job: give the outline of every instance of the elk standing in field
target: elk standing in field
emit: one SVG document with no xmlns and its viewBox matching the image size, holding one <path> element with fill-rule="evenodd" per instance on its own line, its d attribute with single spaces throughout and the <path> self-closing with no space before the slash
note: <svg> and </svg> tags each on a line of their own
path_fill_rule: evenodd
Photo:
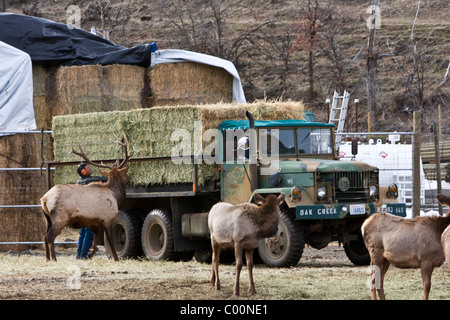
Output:
<svg viewBox="0 0 450 320">
<path fill-rule="evenodd" d="M 236 279 L 234 289 L 234 295 L 239 297 L 239 280 L 240 274 L 243 264 L 243 252 L 245 254 L 249 276 L 249 291 L 252 295 L 256 293 L 253 280 L 253 251 L 258 245 L 259 240 L 263 238 L 270 237 L 276 234 L 278 228 L 279 214 L 279 206 L 283 201 L 285 197 L 283 193 L 277 197 L 271 194 L 264 198 L 258 194 L 255 194 L 255 199 L 261 206 L 251 203 L 246 203 L 237 205 L 221 202 L 213 206 L 209 212 L 208 223 L 211 237 L 212 249 L 213 253 L 212 258 L 212 267 L 211 284 L 218 290 L 220 290 L 219 272 L 218 271 L 220 254 L 223 249 L 235 249 L 236 269 Z"/>
<path fill-rule="evenodd" d="M 444 230 L 444 231 L 441 238 L 441 242 L 445 256 L 450 267 L 450 226 Z M 446 205 L 450 208 L 450 197 L 442 195 L 438 195 L 437 198 L 441 204 Z M 448 215 L 450 214 L 450 210 L 447 214 Z"/>
<path fill-rule="evenodd" d="M 372 270 L 376 286 L 372 286 L 371 291 L 371 297 L 375 300 L 377 291 L 380 299 L 385 299 L 383 284 L 385 275 L 390 265 L 400 268 L 420 268 L 421 270 L 423 289 L 423 299 L 428 300 L 431 284 L 431 277 L 434 268 L 441 266 L 445 259 L 441 242 L 441 236 L 446 227 L 450 224 L 450 214 L 444 217 L 438 216 L 417 217 L 412 219 L 406 219 L 383 213 L 377 213 L 366 219 L 361 228 L 365 244 L 369 252 L 371 260 L 371 265 L 377 267 Z"/>
<path fill-rule="evenodd" d="M 110 166 L 94 163 L 86 157 L 79 144 L 80 152 L 76 152 L 73 147 L 71 152 L 82 157 L 88 163 L 95 166 L 110 169 L 109 171 L 101 171 L 100 173 L 108 178 L 107 182 L 94 182 L 87 185 L 71 184 L 57 185 L 51 188 L 41 199 L 41 203 L 47 223 L 47 231 L 45 237 L 45 248 L 47 261 L 51 259 L 56 261 L 56 256 L 54 246 L 54 239 L 60 234 L 64 227 L 71 225 L 75 227 L 89 227 L 94 233 L 94 241 L 91 249 L 90 258 L 94 254 L 100 231 L 104 228 L 106 238 L 111 248 L 113 259 L 118 262 L 111 231 L 112 223 L 120 206 L 124 200 L 126 195 L 125 188 L 131 178 L 127 175 L 128 167 L 122 168 L 125 163 L 131 158 L 132 154 L 128 155 L 128 143 L 125 136 L 125 143 L 117 142 L 125 147 L 125 157 L 119 165 L 119 160 L 115 165 Z"/>
</svg>

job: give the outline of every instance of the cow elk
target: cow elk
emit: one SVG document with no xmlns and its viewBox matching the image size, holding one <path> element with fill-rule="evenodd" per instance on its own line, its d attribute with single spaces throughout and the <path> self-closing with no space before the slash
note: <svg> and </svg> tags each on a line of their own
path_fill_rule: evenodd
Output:
<svg viewBox="0 0 450 320">
<path fill-rule="evenodd" d="M 450 226 L 449 225 L 444 231 L 441 238 L 441 243 L 443 248 L 444 254 L 449 265 L 450 267 Z M 437 195 L 437 198 L 441 204 L 448 206 L 450 209 L 450 197 L 442 195 Z M 450 210 L 447 214 L 448 215 L 450 214 Z"/>
<path fill-rule="evenodd" d="M 83 158 L 87 163 L 95 166 L 109 169 L 109 171 L 99 171 L 102 175 L 108 177 L 107 182 L 94 182 L 88 185 L 68 184 L 62 184 L 52 187 L 41 199 L 41 203 L 47 223 L 47 229 L 45 237 L 45 242 L 46 258 L 48 262 L 51 259 L 56 261 L 56 256 L 54 246 L 55 238 L 60 234 L 64 227 L 70 225 L 77 228 L 90 227 L 94 234 L 94 241 L 88 257 L 92 257 L 95 253 L 97 243 L 101 230 L 105 231 L 106 238 L 111 248 L 112 255 L 115 261 L 118 261 L 112 236 L 112 223 L 126 195 L 125 188 L 131 178 L 127 175 L 128 167 L 122 168 L 126 162 L 128 162 L 134 152 L 128 155 L 128 141 L 124 135 L 125 142 L 115 141 L 125 147 L 125 156 L 122 162 L 117 161 L 114 165 L 110 166 L 93 162 L 85 155 L 79 143 L 79 152 L 75 151 L 72 145 L 71 152 Z"/>
<path fill-rule="evenodd" d="M 240 274 L 243 264 L 243 255 L 244 251 L 249 275 L 249 292 L 254 295 L 256 292 L 253 280 L 253 251 L 258 245 L 259 240 L 265 238 L 275 235 L 278 229 L 279 216 L 280 214 L 279 206 L 283 201 L 285 197 L 283 193 L 277 197 L 271 194 L 265 197 L 255 194 L 254 198 L 260 205 L 250 203 L 246 203 L 235 205 L 223 202 L 218 203 L 211 208 L 208 218 L 208 224 L 211 237 L 212 251 L 212 267 L 211 284 L 220 291 L 219 270 L 218 272 L 220 254 L 222 250 L 235 249 L 236 269 L 236 277 L 234 289 L 234 295 L 239 297 L 239 282 Z"/>
<path fill-rule="evenodd" d="M 373 281 L 371 288 L 371 298 L 375 301 L 377 292 L 380 299 L 385 299 L 383 284 L 384 277 L 390 265 L 400 268 L 420 268 L 421 270 L 423 289 L 423 299 L 428 300 L 431 284 L 431 278 L 434 268 L 441 266 L 445 260 L 441 239 L 443 232 L 450 223 L 450 215 L 443 216 L 424 216 L 411 219 L 406 219 L 385 213 L 377 213 L 366 219 L 361 228 L 365 244 L 369 252 L 371 260 L 372 272 L 371 278 Z M 441 195 L 437 197 L 441 201 Z"/>
</svg>

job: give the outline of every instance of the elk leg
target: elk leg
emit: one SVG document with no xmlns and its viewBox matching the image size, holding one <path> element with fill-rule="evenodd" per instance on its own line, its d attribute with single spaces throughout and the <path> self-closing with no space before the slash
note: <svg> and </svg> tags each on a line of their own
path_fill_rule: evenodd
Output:
<svg viewBox="0 0 450 320">
<path fill-rule="evenodd" d="M 55 224 L 50 228 L 45 237 L 45 240 L 48 246 L 48 250 L 50 253 L 51 260 L 56 261 L 57 261 L 56 256 L 54 245 L 55 238 L 60 234 L 64 226 L 60 226 Z"/>
<path fill-rule="evenodd" d="M 216 290 L 220 290 L 220 285 L 219 274 L 218 269 L 219 271 L 219 262 L 221 250 L 222 250 L 220 246 L 212 240 L 212 252 L 213 250 L 212 257 L 212 270 L 211 279 L 210 281 L 213 286 L 215 286 Z"/>
<path fill-rule="evenodd" d="M 377 289 L 380 300 L 386 300 L 385 294 L 384 291 L 384 277 L 390 265 L 390 262 L 386 259 L 385 258 L 382 264 L 381 263 L 380 278 L 380 287 L 381 288 Z"/>
<path fill-rule="evenodd" d="M 103 229 L 104 227 L 106 237 L 108 242 L 111 249 L 111 252 L 115 261 L 117 261 L 119 260 L 115 249 L 114 242 L 112 236 L 112 224 L 103 224 Z"/>
<path fill-rule="evenodd" d="M 423 286 L 423 300 L 428 300 L 429 294 L 431 287 L 431 278 L 433 270 L 433 267 L 430 265 L 428 264 L 424 266 L 421 266 L 421 270 Z"/>
<path fill-rule="evenodd" d="M 371 299 L 376 301 L 377 297 L 377 291 L 380 300 L 385 300 L 384 290 L 383 286 L 384 280 L 384 276 L 388 269 L 390 264 L 388 260 L 384 258 L 382 250 L 378 250 L 372 246 L 368 246 L 369 253 L 371 258 L 371 273 L 370 277 L 371 285 Z"/>
<path fill-rule="evenodd" d="M 253 259 L 253 253 L 254 249 L 247 249 L 246 251 L 245 249 L 245 254 L 248 272 L 249 274 L 249 293 L 253 295 L 254 294 L 256 294 L 256 292 L 253 279 L 253 266 L 254 268 Z"/>
<path fill-rule="evenodd" d="M 44 211 L 44 215 L 46 219 L 47 223 L 47 228 L 45 238 L 45 247 L 46 257 L 46 261 L 49 261 L 50 259 L 50 255 L 48 239 L 47 235 L 49 231 L 52 226 L 52 223 L 50 218 Z"/>
<path fill-rule="evenodd" d="M 235 296 L 238 297 L 239 295 L 239 284 L 240 274 L 243 264 L 243 250 L 242 246 L 238 243 L 235 243 L 235 250 L 236 270 L 236 279 L 234 289 L 233 291 Z"/>
</svg>

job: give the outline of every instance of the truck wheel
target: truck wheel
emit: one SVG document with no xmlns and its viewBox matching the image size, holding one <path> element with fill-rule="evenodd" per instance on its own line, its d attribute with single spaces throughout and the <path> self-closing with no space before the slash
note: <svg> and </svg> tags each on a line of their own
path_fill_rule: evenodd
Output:
<svg viewBox="0 0 450 320">
<path fill-rule="evenodd" d="M 358 240 L 355 240 L 344 243 L 344 249 L 347 256 L 351 262 L 357 266 L 362 266 L 370 264 L 370 255 L 366 247 L 364 242 L 360 231 L 358 229 Z"/>
<path fill-rule="evenodd" d="M 301 258 L 304 247 L 304 235 L 299 225 L 295 223 L 293 216 L 287 211 L 282 210 L 280 213 L 280 217 L 277 234 L 273 237 L 260 240 L 258 247 L 258 252 L 262 261 L 270 267 L 286 267 L 295 266 Z"/>
<path fill-rule="evenodd" d="M 174 239 L 172 229 L 172 225 L 170 217 L 168 213 L 158 209 L 150 211 L 150 212 L 145 219 L 142 228 L 141 239 L 143 252 L 149 260 L 173 260 L 176 256 L 174 249 Z"/>
<path fill-rule="evenodd" d="M 141 235 L 141 222 L 138 216 L 129 211 L 120 210 L 114 220 L 112 227 L 112 234 L 117 256 L 120 258 L 130 258 L 138 256 L 142 254 L 140 239 Z M 112 257 L 111 250 L 109 243 L 105 240 L 105 249 L 108 257 Z"/>
</svg>

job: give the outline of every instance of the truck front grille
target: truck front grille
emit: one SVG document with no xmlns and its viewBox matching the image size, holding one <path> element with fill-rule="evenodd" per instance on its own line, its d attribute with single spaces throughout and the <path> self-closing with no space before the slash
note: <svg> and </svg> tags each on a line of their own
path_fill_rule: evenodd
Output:
<svg viewBox="0 0 450 320">
<path fill-rule="evenodd" d="M 335 194 L 337 202 L 358 203 L 367 203 L 369 199 L 369 190 L 370 172 L 362 171 L 355 171 L 353 172 L 334 172 L 334 178 Z"/>
</svg>

